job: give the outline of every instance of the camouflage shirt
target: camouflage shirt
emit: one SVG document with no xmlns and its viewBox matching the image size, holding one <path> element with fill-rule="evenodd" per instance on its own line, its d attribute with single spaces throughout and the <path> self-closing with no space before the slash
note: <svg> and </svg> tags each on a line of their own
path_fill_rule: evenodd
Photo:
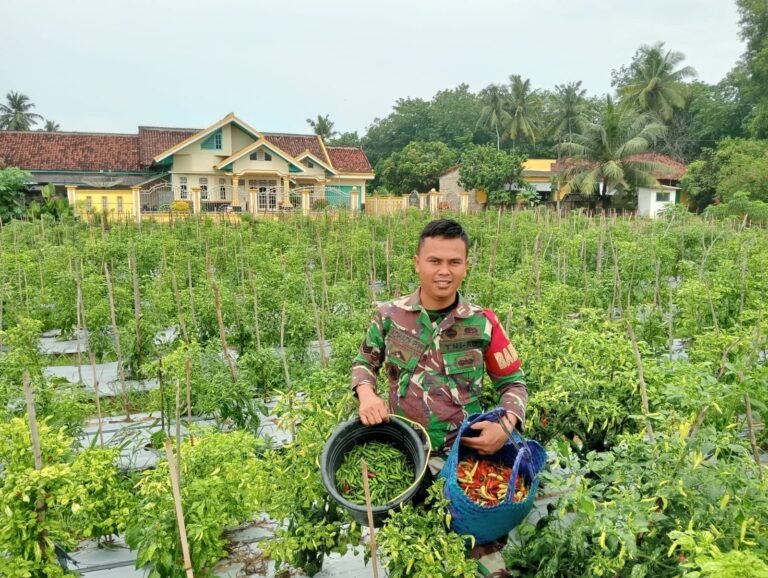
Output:
<svg viewBox="0 0 768 578">
<path fill-rule="evenodd" d="M 433 323 L 421 304 L 418 290 L 410 296 L 384 303 L 378 309 L 352 366 L 352 388 L 367 382 L 375 386 L 380 368 L 384 365 L 389 387 L 388 397 L 390 412 L 405 416 L 423 425 L 429 433 L 434 451 L 439 452 L 449 447 L 455 438 L 457 429 L 467 415 L 482 411 L 479 400 L 484 374 L 488 373 L 499 396 L 499 405 L 518 417 L 518 428 L 523 426 L 528 395 L 518 355 L 493 312 L 460 299 L 458 304 L 441 322 Z"/>
</svg>

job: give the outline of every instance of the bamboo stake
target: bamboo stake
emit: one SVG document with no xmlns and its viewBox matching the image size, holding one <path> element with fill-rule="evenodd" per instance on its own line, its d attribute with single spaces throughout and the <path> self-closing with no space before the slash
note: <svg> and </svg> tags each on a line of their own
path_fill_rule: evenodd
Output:
<svg viewBox="0 0 768 578">
<path fill-rule="evenodd" d="M 745 393 L 744 397 L 745 401 L 747 422 L 749 438 L 754 460 L 758 467 L 758 473 L 761 478 L 762 476 L 762 468 L 760 460 L 760 453 L 756 442 L 754 422 L 753 419 L 751 401 L 749 393 Z"/>
<path fill-rule="evenodd" d="M 674 312 L 673 307 L 674 303 L 673 298 L 673 290 L 671 284 L 669 287 L 668 310 L 668 348 L 670 361 L 672 359 L 674 343 Z"/>
<path fill-rule="evenodd" d="M 317 232 L 317 239 L 318 253 L 320 261 L 322 277 L 322 308 L 330 313 L 330 307 L 328 295 L 328 291 L 327 274 L 326 263 L 321 236 L 319 230 Z"/>
<path fill-rule="evenodd" d="M 175 435 L 176 455 L 181 456 L 181 423 L 180 419 L 181 413 L 181 388 L 180 379 L 176 378 L 175 405 Z M 176 470 L 177 478 L 177 482 L 179 486 L 181 482 L 180 477 L 179 469 Z"/>
<path fill-rule="evenodd" d="M 361 460 L 361 464 L 364 490 L 367 514 L 369 530 L 370 530 L 370 538 L 371 558 L 374 578 L 378 578 L 378 573 L 377 550 L 375 536 L 375 530 L 372 509 L 368 478 L 368 472 L 367 465 L 363 457 Z"/>
<path fill-rule="evenodd" d="M 77 288 L 76 293 L 76 343 L 77 365 L 79 383 L 84 383 L 82 371 L 82 358 L 80 344 L 80 336 L 83 335 L 82 329 L 81 312 L 81 293 L 79 289 L 79 279 L 71 258 L 69 259 L 69 268 L 75 276 Z M 0 306 L 0 313 L 2 308 Z"/>
<path fill-rule="evenodd" d="M 325 351 L 325 342 L 323 329 L 312 282 L 308 269 L 305 266 L 305 276 L 308 292 L 309 292 L 312 306 L 315 323 L 316 332 L 320 353 L 320 361 L 322 367 L 327 367 L 327 357 Z"/>
<path fill-rule="evenodd" d="M 115 305 L 113 287 L 108 265 L 104 261 L 104 272 L 107 286 L 112 328 L 114 336 L 118 367 L 118 374 L 120 379 L 121 391 L 123 399 L 123 407 L 126 417 L 126 421 L 131 421 L 130 408 L 123 361 L 123 357 L 119 329 L 117 322 Z"/>
<path fill-rule="evenodd" d="M 748 257 L 749 245 L 746 245 L 744 249 L 744 255 L 742 260 L 741 277 L 741 289 L 740 294 L 739 315 L 741 315 L 743 311 L 745 301 L 746 285 L 747 287 L 746 277 L 747 273 Z M 1 323 L 0 326 L 1 329 Z"/>
<path fill-rule="evenodd" d="M 282 308 L 280 328 L 280 355 L 283 365 L 287 389 L 289 393 L 289 412 L 292 413 L 292 408 L 293 402 L 292 398 L 293 390 L 285 348 L 284 338 L 286 321 L 286 306 L 284 301 Z M 292 436 L 295 436 L 295 421 L 291 421 L 291 428 Z"/>
<path fill-rule="evenodd" d="M 259 317 L 258 294 L 252 269 L 249 264 L 248 270 L 248 274 L 253 296 L 253 310 L 254 326 L 257 350 L 261 350 L 261 342 Z"/>
<path fill-rule="evenodd" d="M 213 292 L 217 316 L 217 320 L 220 340 L 223 352 L 224 358 L 228 366 L 231 378 L 234 384 L 237 380 L 237 373 L 232 359 L 228 347 L 224 322 L 220 299 L 218 286 L 216 282 L 213 278 L 213 274 L 209 271 L 211 287 Z"/>
<path fill-rule="evenodd" d="M 179 476 L 180 468 L 176 463 L 174 458 L 170 440 L 167 437 L 165 443 L 166 454 L 169 465 L 169 473 L 171 481 L 175 510 L 184 565 L 187 578 L 194 578 L 193 569 L 190 556 L 185 523 L 181 499 Z"/>
<path fill-rule="evenodd" d="M 190 310 L 192 321 L 193 326 L 195 333 L 199 335 L 196 316 L 194 294 L 192 274 L 192 269 L 191 262 L 189 259 L 187 262 L 188 283 L 188 287 L 190 306 Z"/>
<path fill-rule="evenodd" d="M 631 341 L 634 355 L 638 371 L 638 375 L 641 395 L 642 406 L 642 410 L 645 418 L 647 435 L 650 441 L 654 442 L 654 434 L 651 422 L 649 416 L 649 403 L 646 383 L 644 377 L 643 364 L 634 330 L 631 322 L 629 318 L 625 316 L 627 331 Z"/>
<path fill-rule="evenodd" d="M 191 382 L 192 362 L 191 358 L 187 358 L 185 365 L 186 389 L 187 418 L 188 420 L 188 429 L 192 421 L 192 411 L 191 388 Z M 189 435 L 190 445 L 194 447 L 194 437 L 190 428 Z"/>
<path fill-rule="evenodd" d="M 190 339 L 183 316 L 183 311 L 181 303 L 181 298 L 177 283 L 175 271 L 171 267 L 170 271 L 172 288 L 174 295 L 176 305 L 177 317 L 184 341 L 189 343 Z"/>
<path fill-rule="evenodd" d="M 77 300 L 81 309 L 80 313 L 83 331 L 88 340 L 87 347 L 92 373 L 95 401 L 98 424 L 98 435 L 101 447 L 104 447 L 103 434 L 102 415 L 100 403 L 100 392 L 99 381 L 96 366 L 95 354 L 90 346 L 90 335 L 88 329 L 84 303 L 80 276 L 79 260 L 76 259 L 75 263 L 76 271 L 76 282 Z"/>
<path fill-rule="evenodd" d="M 35 470 L 42 470 L 43 464 L 34 399 L 29 373 L 25 370 L 22 377 L 23 386 L 27 409 L 30 432 L 30 436 L 32 448 Z M 37 498 L 35 505 L 36 521 L 40 531 L 37 542 L 41 552 L 41 558 L 45 559 L 45 551 L 48 546 L 48 529 L 43 527 L 46 511 L 46 504 L 44 499 Z"/>
<path fill-rule="evenodd" d="M 28 418 L 30 430 L 30 437 L 32 446 L 35 469 L 40 470 L 43 468 L 42 455 L 39 439 L 38 426 L 36 416 L 36 411 L 29 373 L 25 370 L 22 376 L 23 387 L 27 408 Z"/>
<path fill-rule="evenodd" d="M 136 352 L 137 356 L 137 369 L 141 371 L 142 361 L 141 332 L 140 328 L 141 316 L 141 301 L 135 249 L 132 249 L 129 259 L 133 284 L 134 309 L 135 325 Z"/>
</svg>

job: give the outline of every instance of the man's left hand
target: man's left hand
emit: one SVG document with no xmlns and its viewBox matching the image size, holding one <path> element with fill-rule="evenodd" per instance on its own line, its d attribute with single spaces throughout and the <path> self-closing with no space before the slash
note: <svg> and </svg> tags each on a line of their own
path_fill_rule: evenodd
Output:
<svg viewBox="0 0 768 578">
<path fill-rule="evenodd" d="M 482 455 L 490 455 L 494 454 L 500 450 L 508 440 L 508 438 L 502 426 L 497 423 L 488 421 L 481 421 L 470 426 L 471 429 L 480 431 L 479 435 L 471 437 L 462 436 L 461 443 L 466 446 L 475 450 Z M 516 419 L 510 415 L 505 418 L 509 427 L 509 431 L 513 430 L 515 425 Z"/>
</svg>

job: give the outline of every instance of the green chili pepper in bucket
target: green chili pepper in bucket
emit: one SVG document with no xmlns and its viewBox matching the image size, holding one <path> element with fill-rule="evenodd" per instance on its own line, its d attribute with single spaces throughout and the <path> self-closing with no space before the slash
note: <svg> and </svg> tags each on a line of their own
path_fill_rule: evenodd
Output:
<svg viewBox="0 0 768 578">
<path fill-rule="evenodd" d="M 370 442 L 356 446 L 349 452 L 336 472 L 336 486 L 344 498 L 355 504 L 365 504 L 361 465 L 361 458 L 365 459 L 368 470 L 368 479 L 372 505 L 382 506 L 392 501 L 409 488 L 414 481 L 415 475 L 412 464 L 404 453 L 392 445 L 380 442 Z"/>
</svg>

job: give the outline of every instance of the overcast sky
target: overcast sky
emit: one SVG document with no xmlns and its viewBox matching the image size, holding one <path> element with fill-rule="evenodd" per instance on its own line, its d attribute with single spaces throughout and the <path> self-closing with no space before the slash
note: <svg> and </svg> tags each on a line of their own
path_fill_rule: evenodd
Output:
<svg viewBox="0 0 768 578">
<path fill-rule="evenodd" d="M 305 118 L 328 113 L 339 131 L 364 131 L 374 118 L 388 116 L 397 97 L 431 98 L 436 92 L 466 82 L 474 92 L 492 83 L 507 82 L 511 73 L 530 78 L 535 88 L 551 88 L 563 82 L 580 80 L 592 95 L 610 91 L 610 70 L 628 63 L 638 46 L 664 40 L 668 48 L 683 52 L 702 80 L 713 83 L 722 79 L 743 52 L 734 0 L 244 0 L 3 0 L 0 52 L 0 100 L 9 91 L 23 92 L 37 105 L 36 111 L 68 131 L 135 132 L 138 125 L 204 128 L 232 111 L 261 131 L 309 132 Z"/>
</svg>

